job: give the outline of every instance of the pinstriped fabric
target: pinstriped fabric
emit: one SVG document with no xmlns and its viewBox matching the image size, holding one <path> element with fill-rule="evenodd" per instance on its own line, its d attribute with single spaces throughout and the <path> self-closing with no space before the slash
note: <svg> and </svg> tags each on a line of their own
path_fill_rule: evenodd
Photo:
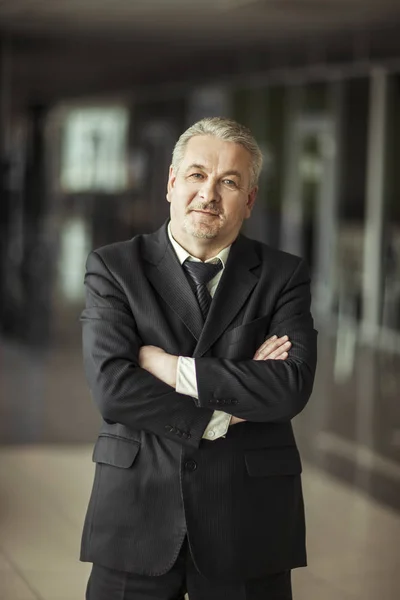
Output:
<svg viewBox="0 0 400 600">
<path fill-rule="evenodd" d="M 221 582 L 207 579 L 196 569 L 186 540 L 172 569 L 165 574 L 157 577 L 150 577 L 107 568 L 97 564 L 93 566 L 87 590 L 86 600 L 162 600 L 170 599 L 179 600 L 185 600 L 187 591 L 191 600 L 292 600 L 291 581 L 291 571 L 286 571 L 273 574 L 264 578 L 251 580 L 241 583 L 226 581 Z"/>
<path fill-rule="evenodd" d="M 162 575 L 172 567 L 187 534 L 196 566 L 209 579 L 242 581 L 306 565 L 304 513 L 300 476 L 301 464 L 290 421 L 305 405 L 311 393 L 316 361 L 316 335 L 310 310 L 310 279 L 303 260 L 241 236 L 234 242 L 205 323 L 189 281 L 170 244 L 166 224 L 158 231 L 96 250 L 88 257 L 86 279 L 86 307 L 82 315 L 84 365 L 92 396 L 104 421 L 94 455 L 96 476 L 84 528 L 81 559 L 114 569 L 146 575 Z M 156 345 L 171 354 L 195 357 L 199 399 L 183 396 L 140 367 L 138 357 L 141 345 Z M 253 361 L 254 352 L 267 335 L 288 335 L 293 345 L 287 361 Z M 226 438 L 209 443 L 201 437 L 216 408 L 248 420 L 229 428 Z"/>
<path fill-rule="evenodd" d="M 207 287 L 208 282 L 212 280 L 223 267 L 223 266 L 220 260 L 216 263 L 205 263 L 186 260 L 183 264 L 183 267 L 192 279 L 195 284 L 196 296 L 205 322 L 211 303 L 212 299 Z"/>
</svg>

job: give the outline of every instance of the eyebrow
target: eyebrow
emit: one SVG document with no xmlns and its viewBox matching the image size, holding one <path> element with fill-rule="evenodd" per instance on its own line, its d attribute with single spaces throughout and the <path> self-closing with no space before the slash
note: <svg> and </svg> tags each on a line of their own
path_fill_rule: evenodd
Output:
<svg viewBox="0 0 400 600">
<path fill-rule="evenodd" d="M 195 163 L 187 167 L 186 172 L 191 171 L 189 170 L 195 169 L 205 171 L 207 172 L 207 168 L 203 165 Z M 241 174 L 239 171 L 235 170 L 231 170 L 224 172 L 221 176 L 221 177 L 225 177 L 228 175 L 233 175 L 237 177 L 240 181 L 242 178 Z"/>
</svg>

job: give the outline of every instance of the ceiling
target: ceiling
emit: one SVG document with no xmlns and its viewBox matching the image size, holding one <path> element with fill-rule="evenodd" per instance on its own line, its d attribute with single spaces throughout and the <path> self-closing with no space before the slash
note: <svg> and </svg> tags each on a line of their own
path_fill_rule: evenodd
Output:
<svg viewBox="0 0 400 600">
<path fill-rule="evenodd" d="M 6 72 L 10 73 L 13 98 L 19 98 L 22 103 L 37 101 L 52 102 L 71 96 L 100 93 L 106 90 L 116 90 L 159 81 L 195 80 L 214 73 L 246 72 L 250 69 L 265 68 L 265 60 L 280 61 L 289 45 L 298 44 L 289 60 L 309 60 L 311 56 L 319 60 L 319 52 L 326 50 L 327 40 L 332 36 L 340 39 L 339 46 L 358 44 L 361 49 L 371 30 L 397 29 L 392 37 L 397 42 L 400 25 L 400 0 L 8 0 L 0 0 L 0 40 Z M 384 33 L 381 37 L 385 41 L 389 37 Z M 256 63 L 262 55 L 261 64 Z"/>
<path fill-rule="evenodd" d="M 400 3 L 396 0 L 0 0 L 0 30 L 20 36 L 55 38 L 115 38 L 128 40 L 134 37 L 176 41 L 184 41 L 204 45 L 222 43 L 253 42 L 265 40 L 266 36 L 275 38 L 312 31 L 330 30 L 341 28 L 367 27 L 373 23 L 389 21 L 400 14 Z"/>
</svg>

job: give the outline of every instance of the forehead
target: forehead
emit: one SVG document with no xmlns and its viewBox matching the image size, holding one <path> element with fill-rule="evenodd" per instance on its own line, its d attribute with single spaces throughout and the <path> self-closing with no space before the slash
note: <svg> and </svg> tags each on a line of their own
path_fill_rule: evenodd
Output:
<svg viewBox="0 0 400 600">
<path fill-rule="evenodd" d="M 193 164 L 201 164 L 211 171 L 226 172 L 230 170 L 237 170 L 244 174 L 249 173 L 251 158 L 249 153 L 242 145 L 232 142 L 222 140 L 212 136 L 194 136 L 188 141 L 183 158 L 182 163 L 183 167 Z"/>
</svg>

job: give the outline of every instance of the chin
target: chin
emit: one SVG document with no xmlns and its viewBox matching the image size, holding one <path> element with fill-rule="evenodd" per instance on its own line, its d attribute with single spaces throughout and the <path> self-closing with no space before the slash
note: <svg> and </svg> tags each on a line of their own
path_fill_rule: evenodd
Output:
<svg viewBox="0 0 400 600">
<path fill-rule="evenodd" d="M 184 223 L 184 230 L 190 235 L 196 238 L 201 239 L 213 239 L 218 236 L 219 232 L 219 228 L 209 226 L 205 224 L 200 224 L 194 225 L 191 223 Z"/>
<path fill-rule="evenodd" d="M 190 232 L 192 236 L 197 238 L 200 239 L 214 239 L 218 236 L 218 232 L 210 231 L 202 231 L 196 230 L 191 232 Z"/>
</svg>

